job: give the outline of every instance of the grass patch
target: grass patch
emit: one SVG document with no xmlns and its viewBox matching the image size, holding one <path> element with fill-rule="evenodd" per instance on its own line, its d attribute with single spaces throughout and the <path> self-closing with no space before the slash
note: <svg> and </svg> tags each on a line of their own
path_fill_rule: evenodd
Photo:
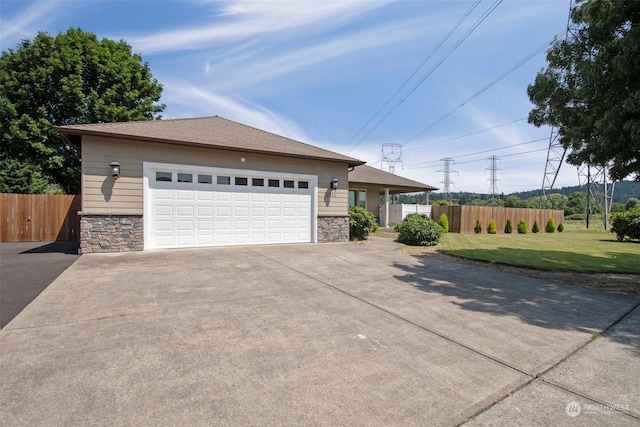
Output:
<svg viewBox="0 0 640 427">
<path fill-rule="evenodd" d="M 632 242 L 618 242 L 614 234 L 604 230 L 601 224 L 594 224 L 590 229 L 586 229 L 583 222 L 567 222 L 563 233 L 494 234 L 464 234 L 448 233 L 444 235 L 438 248 L 440 252 L 468 259 L 535 269 L 584 273 L 596 273 L 640 274 L 640 244 Z"/>
</svg>

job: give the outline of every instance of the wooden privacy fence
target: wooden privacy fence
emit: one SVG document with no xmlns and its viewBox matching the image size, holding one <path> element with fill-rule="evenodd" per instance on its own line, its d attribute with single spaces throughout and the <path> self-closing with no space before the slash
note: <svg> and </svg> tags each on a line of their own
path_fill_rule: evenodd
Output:
<svg viewBox="0 0 640 427">
<path fill-rule="evenodd" d="M 520 219 L 526 219 L 528 231 L 530 233 L 534 223 L 536 220 L 542 233 L 549 219 L 553 217 L 556 227 L 564 221 L 564 210 L 536 209 L 475 206 L 457 205 L 459 206 L 432 206 L 431 214 L 431 218 L 438 221 L 442 213 L 446 214 L 449 222 L 450 232 L 457 233 L 473 233 L 477 219 L 482 225 L 482 233 L 486 233 L 490 220 L 494 219 L 496 223 L 498 233 L 504 233 L 505 226 L 508 218 L 510 219 L 513 227 L 513 232 L 517 234 L 517 226 Z"/>
<path fill-rule="evenodd" d="M 80 196 L 66 195 L 36 195 L 14 194 L 0 194 L 0 242 L 7 242 L 70 241 L 79 240 L 79 224 Z"/>
</svg>

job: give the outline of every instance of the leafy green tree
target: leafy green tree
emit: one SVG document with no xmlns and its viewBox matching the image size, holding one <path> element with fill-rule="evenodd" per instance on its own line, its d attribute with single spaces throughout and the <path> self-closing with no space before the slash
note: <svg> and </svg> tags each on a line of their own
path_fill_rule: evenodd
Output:
<svg viewBox="0 0 640 427">
<path fill-rule="evenodd" d="M 94 34 L 73 28 L 54 37 L 41 31 L 33 41 L 25 40 L 14 50 L 5 51 L 0 58 L 0 136 L 2 140 L 2 150 L 0 156 L 0 170 L 10 169 L 34 174 L 33 180 L 13 180 L 4 175 L 0 176 L 2 191 L 36 193 L 43 192 L 42 180 L 58 186 L 68 193 L 78 193 L 80 181 L 80 166 L 79 149 L 61 138 L 52 126 L 91 123 L 158 119 L 165 106 L 158 103 L 163 87 L 152 76 L 149 66 L 125 41 L 99 40 Z"/>
<path fill-rule="evenodd" d="M 567 205 L 565 209 L 565 215 L 580 214 L 584 213 L 585 209 L 587 196 L 586 192 L 579 191 L 581 192 L 575 192 L 569 196 Z"/>
<path fill-rule="evenodd" d="M 624 209 L 627 210 L 635 209 L 640 207 L 640 200 L 639 200 L 636 198 L 629 198 L 626 203 Z"/>
<path fill-rule="evenodd" d="M 640 0 L 577 0 L 577 6 L 573 9 L 571 19 L 577 27 L 567 39 L 556 39 L 547 53 L 548 67 L 537 75 L 534 84 L 528 86 L 528 94 L 535 107 L 529 114 L 529 122 L 537 126 L 549 125 L 557 128 L 561 145 L 571 150 L 566 161 L 577 166 L 586 163 L 601 165 L 611 161 L 613 165 L 609 172 L 612 179 L 621 180 L 634 173 L 636 180 L 640 180 L 640 60 Z"/>
</svg>

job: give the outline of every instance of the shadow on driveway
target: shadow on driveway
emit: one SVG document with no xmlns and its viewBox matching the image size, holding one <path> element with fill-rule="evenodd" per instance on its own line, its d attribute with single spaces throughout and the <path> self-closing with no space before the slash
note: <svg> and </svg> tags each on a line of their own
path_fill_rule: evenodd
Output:
<svg viewBox="0 0 640 427">
<path fill-rule="evenodd" d="M 4 327 L 27 306 L 63 272 L 78 258 L 78 242 L 59 241 L 57 242 L 34 242 L 0 243 L 0 329 Z"/>
</svg>

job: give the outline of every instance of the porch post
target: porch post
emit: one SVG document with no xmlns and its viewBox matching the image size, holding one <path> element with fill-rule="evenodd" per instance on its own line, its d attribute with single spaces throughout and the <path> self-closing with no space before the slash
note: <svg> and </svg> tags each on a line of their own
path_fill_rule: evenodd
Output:
<svg viewBox="0 0 640 427">
<path fill-rule="evenodd" d="M 385 217 L 384 226 L 385 228 L 389 228 L 389 201 L 390 197 L 389 192 L 389 188 L 385 188 Z"/>
</svg>

